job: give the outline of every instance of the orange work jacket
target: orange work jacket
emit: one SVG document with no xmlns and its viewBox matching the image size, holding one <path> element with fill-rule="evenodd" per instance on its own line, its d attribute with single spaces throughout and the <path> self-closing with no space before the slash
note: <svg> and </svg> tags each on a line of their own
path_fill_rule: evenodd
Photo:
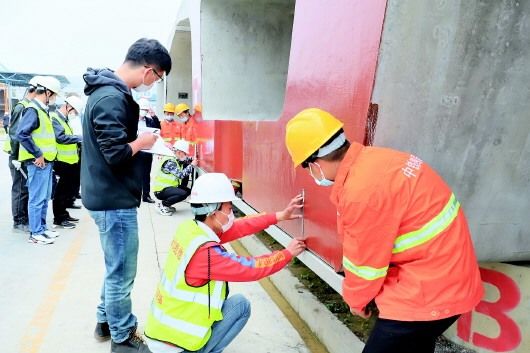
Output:
<svg viewBox="0 0 530 353">
<path fill-rule="evenodd" d="M 175 141 L 179 139 L 181 135 L 181 126 L 182 124 L 175 120 L 171 121 L 170 121 L 165 120 L 161 121 L 161 129 L 160 133 L 165 142 L 171 144 L 172 146 L 175 142 Z"/>
<path fill-rule="evenodd" d="M 404 321 L 427 321 L 438 320 L 471 311 L 479 302 L 483 295 L 483 289 L 476 257 L 465 215 L 458 200 L 444 181 L 430 166 L 414 155 L 389 149 L 363 146 L 353 142 L 338 170 L 330 199 L 337 207 L 338 229 L 343 239 L 343 265 L 345 272 L 343 287 L 343 297 L 353 310 L 360 312 L 374 297 L 382 318 Z"/>
<path fill-rule="evenodd" d="M 184 124 L 182 124 L 181 133 L 181 138 L 187 141 L 192 143 L 196 143 L 197 138 L 196 127 L 196 123 L 193 117 L 190 117 L 188 121 Z"/>
</svg>

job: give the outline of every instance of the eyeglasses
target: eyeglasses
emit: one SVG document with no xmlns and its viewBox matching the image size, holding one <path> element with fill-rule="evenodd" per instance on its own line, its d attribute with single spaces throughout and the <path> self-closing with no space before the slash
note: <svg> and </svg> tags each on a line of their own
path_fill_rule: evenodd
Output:
<svg viewBox="0 0 530 353">
<path fill-rule="evenodd" d="M 163 77 L 152 67 L 145 65 L 143 66 L 146 68 L 147 68 L 151 69 L 158 78 L 158 81 L 157 79 L 156 83 L 160 82 L 165 78 Z"/>
</svg>

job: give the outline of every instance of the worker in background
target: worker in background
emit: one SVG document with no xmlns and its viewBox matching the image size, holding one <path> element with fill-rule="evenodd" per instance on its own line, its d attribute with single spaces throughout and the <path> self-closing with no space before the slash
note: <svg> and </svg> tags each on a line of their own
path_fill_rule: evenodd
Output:
<svg viewBox="0 0 530 353">
<path fill-rule="evenodd" d="M 186 140 L 177 140 L 173 146 L 175 153 L 175 157 L 164 157 L 161 161 L 153 181 L 153 189 L 155 196 L 159 200 L 156 204 L 156 209 L 161 215 L 170 216 L 176 211 L 173 205 L 184 200 L 190 195 L 191 191 L 188 186 L 189 178 L 197 164 L 197 160 L 188 156 L 189 144 Z"/>
<path fill-rule="evenodd" d="M 11 118 L 7 144 L 4 150 L 9 153 L 9 167 L 12 179 L 11 196 L 11 205 L 14 229 L 25 233 L 29 233 L 28 208 L 28 193 L 26 177 L 28 173 L 25 163 L 18 163 L 19 143 L 16 136 L 20 119 L 24 110 L 35 97 L 36 93 L 37 83 L 40 76 L 36 76 L 30 79 L 28 88 L 23 99 L 16 103 L 11 112 Z M 16 168 L 13 162 L 18 166 Z"/>
<path fill-rule="evenodd" d="M 58 179 L 53 198 L 54 226 L 69 229 L 75 228 L 75 223 L 80 220 L 71 216 L 67 210 L 67 207 L 77 195 L 80 176 L 80 172 L 78 146 L 82 139 L 80 135 L 75 135 L 70 125 L 70 119 L 75 119 L 79 115 L 83 108 L 83 101 L 78 96 L 72 95 L 65 99 L 65 103 L 56 112 L 50 113 L 52 119 L 57 145 L 57 156 L 53 166 L 55 174 Z"/>
<path fill-rule="evenodd" d="M 385 148 L 369 147 L 347 140 L 343 130 L 343 123 L 323 110 L 313 108 L 302 111 L 289 121 L 286 128 L 286 145 L 295 166 L 302 165 L 320 186 L 331 186 L 331 201 L 337 208 L 338 230 L 343 240 L 343 266 L 345 273 L 343 296 L 352 313 L 366 317 L 365 307 L 374 297 L 379 311 L 379 317 L 363 351 L 367 353 L 434 352 L 436 338 L 455 322 L 461 314 L 471 311 L 481 300 L 483 292 L 479 269 L 465 215 L 456 197 L 449 187 L 431 167 L 415 155 Z"/>
<path fill-rule="evenodd" d="M 175 120 L 175 105 L 169 102 L 164 105 L 164 118 L 161 122 L 161 136 L 166 143 L 167 144 L 172 146 L 179 139 L 180 133 L 180 123 Z"/>
<path fill-rule="evenodd" d="M 131 45 L 124 61 L 116 71 L 105 69 L 89 69 L 83 76 L 86 83 L 84 91 L 88 98 L 82 122 L 83 128 L 83 140 L 81 174 L 82 201 L 98 227 L 105 265 L 105 276 L 100 297 L 101 301 L 97 308 L 97 322 L 94 334 L 95 338 L 100 341 L 111 339 L 111 353 L 149 353 L 150 351 L 136 332 L 137 318 L 132 312 L 131 292 L 136 275 L 138 250 L 139 246 L 137 210 L 141 203 L 142 187 L 142 166 L 137 154 L 140 150 L 152 148 L 158 136 L 151 132 L 138 132 L 139 108 L 131 93 L 131 89 L 141 93 L 147 91 L 157 82 L 161 82 L 166 74 L 170 72 L 172 64 L 168 51 L 157 40 L 141 38 Z"/>
<path fill-rule="evenodd" d="M 7 136 L 8 133 L 8 130 L 10 122 L 10 116 L 8 111 L 5 111 L 2 119 L 3 127 Z"/>
<path fill-rule="evenodd" d="M 190 201 L 195 218 L 183 222 L 178 227 L 172 242 L 160 280 L 148 314 L 145 330 L 148 345 L 153 353 L 190 351 L 199 352 L 221 352 L 239 333 L 245 325 L 250 315 L 250 304 L 246 298 L 239 294 L 228 297 L 228 282 L 245 282 L 256 281 L 273 274 L 285 267 L 290 261 L 305 249 L 304 241 L 293 240 L 286 249 L 258 257 L 244 257 L 228 252 L 222 244 L 259 232 L 280 221 L 295 219 L 301 217 L 294 212 L 300 208 L 301 196 L 295 197 L 283 211 L 234 220 L 231 202 L 237 199 L 230 181 L 223 173 L 208 173 L 199 177 L 193 186 Z"/>
<path fill-rule="evenodd" d="M 175 112 L 176 118 L 179 124 L 179 139 L 183 139 L 192 143 L 196 143 L 197 137 L 195 122 L 193 118 L 190 113 L 190 109 L 188 105 L 184 103 L 179 103 L 175 108 Z"/>
<path fill-rule="evenodd" d="M 139 152 L 138 157 L 142 166 L 142 201 L 148 203 L 154 203 L 155 201 L 150 197 L 151 170 L 152 166 L 153 158 L 152 154 L 145 152 Z M 138 128 L 139 131 L 142 131 L 142 128 L 150 128 L 161 129 L 160 122 L 156 116 L 152 117 L 150 111 L 150 105 L 146 98 L 142 98 L 139 103 L 140 109 L 139 121 Z"/>
<path fill-rule="evenodd" d="M 43 245 L 53 243 L 55 238 L 59 236 L 58 232 L 48 229 L 46 222 L 47 210 L 52 191 L 52 177 L 53 163 L 57 154 L 57 148 L 53 126 L 48 110 L 48 106 L 54 103 L 60 91 L 60 83 L 55 77 L 45 76 L 38 79 L 35 97 L 24 110 L 18 126 L 16 137 L 20 144 L 18 160 L 24 163 L 28 171 L 27 182 L 29 196 L 28 207 L 29 225 L 30 231 L 29 242 Z"/>
</svg>

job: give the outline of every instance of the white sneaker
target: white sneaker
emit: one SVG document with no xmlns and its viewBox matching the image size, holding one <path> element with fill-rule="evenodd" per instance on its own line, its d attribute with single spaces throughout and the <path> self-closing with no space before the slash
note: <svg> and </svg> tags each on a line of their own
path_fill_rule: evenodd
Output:
<svg viewBox="0 0 530 353">
<path fill-rule="evenodd" d="M 162 203 L 157 203 L 157 204 L 155 207 L 155 208 L 157 211 L 159 213 L 164 216 L 171 216 L 172 214 L 171 210 L 167 207 L 162 205 Z"/>
<path fill-rule="evenodd" d="M 31 243 L 39 244 L 44 245 L 53 244 L 54 242 L 54 240 L 50 239 L 44 235 L 42 234 L 33 234 L 28 238 L 28 242 Z"/>
<path fill-rule="evenodd" d="M 44 233 L 45 236 L 52 239 L 55 238 L 59 237 L 59 232 L 52 230 L 45 230 Z"/>
</svg>

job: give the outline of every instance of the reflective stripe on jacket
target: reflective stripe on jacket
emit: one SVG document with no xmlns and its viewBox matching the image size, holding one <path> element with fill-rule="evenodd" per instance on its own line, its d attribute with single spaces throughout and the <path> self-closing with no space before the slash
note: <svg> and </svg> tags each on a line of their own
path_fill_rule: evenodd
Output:
<svg viewBox="0 0 530 353">
<path fill-rule="evenodd" d="M 28 108 L 34 108 L 37 112 L 40 126 L 31 133 L 31 137 L 35 144 L 42 152 L 45 160 L 50 161 L 54 161 L 57 154 L 57 148 L 53 126 L 49 115 L 41 108 L 32 102 L 28 106 Z M 21 143 L 19 151 L 19 162 L 36 158 L 26 150 Z"/>
<path fill-rule="evenodd" d="M 71 144 L 63 144 L 57 143 L 57 160 L 69 164 L 75 164 L 79 162 L 79 156 L 77 146 L 75 143 Z M 50 117 L 60 123 L 64 130 L 66 135 L 74 136 L 73 132 L 69 124 L 60 117 L 56 112 L 50 113 Z"/>
<path fill-rule="evenodd" d="M 437 320 L 471 311 L 482 298 L 483 292 L 479 269 L 465 215 L 457 199 L 448 186 L 436 172 L 416 156 L 389 149 L 363 146 L 354 142 L 340 165 L 330 199 L 337 206 L 338 228 L 343 238 L 343 265 L 346 276 L 343 286 L 343 297 L 353 310 L 360 311 L 375 297 L 381 318 L 408 321 L 424 321 Z"/>
<path fill-rule="evenodd" d="M 211 335 L 211 327 L 214 322 L 223 320 L 221 308 L 228 293 L 227 282 L 210 280 L 210 285 L 205 284 L 201 286 L 195 287 L 188 285 L 185 276 L 185 271 L 192 257 L 200 246 L 209 242 L 218 242 L 219 238 L 213 240 L 194 220 L 187 220 L 180 225 L 173 239 L 159 284 L 148 315 L 145 330 L 146 336 L 160 341 L 169 342 L 187 350 L 195 351 L 203 347 L 208 341 Z"/>
</svg>

